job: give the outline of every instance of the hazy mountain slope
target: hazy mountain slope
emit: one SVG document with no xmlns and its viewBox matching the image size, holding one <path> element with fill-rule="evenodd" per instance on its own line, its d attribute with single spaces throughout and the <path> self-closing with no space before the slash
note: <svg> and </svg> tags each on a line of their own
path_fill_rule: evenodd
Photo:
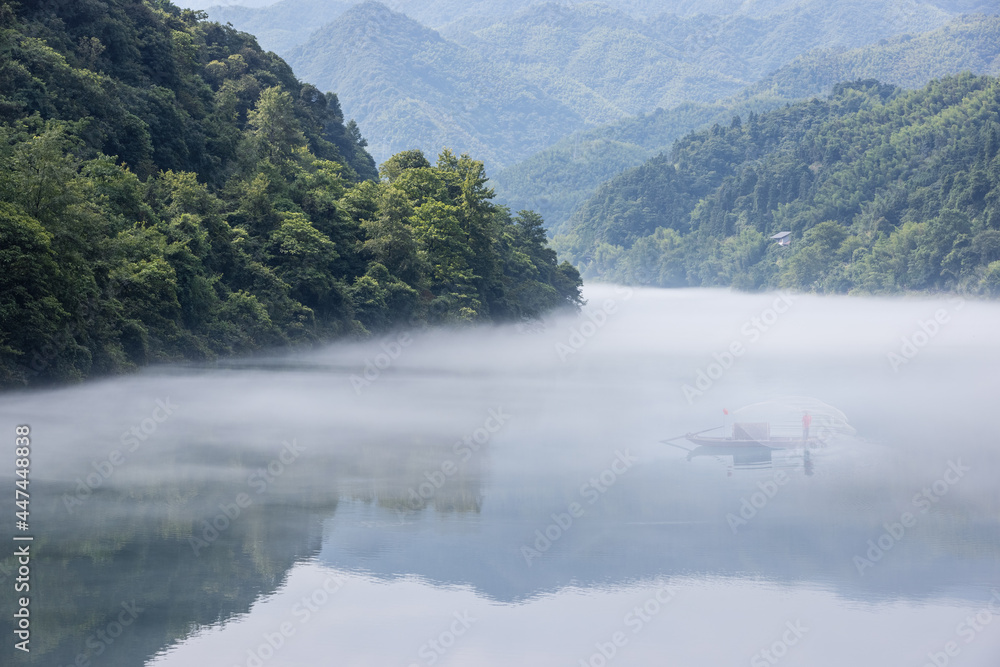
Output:
<svg viewBox="0 0 1000 667">
<path fill-rule="evenodd" d="M 310 34 L 319 27 L 333 20 L 355 4 L 350 2 L 323 0 L 282 0 L 266 7 L 256 8 L 237 5 L 229 6 L 213 6 L 208 9 L 209 19 L 225 24 L 230 22 L 238 29 L 255 35 L 262 48 L 282 54 L 307 40 Z"/>
<path fill-rule="evenodd" d="M 542 215 L 550 232 L 554 234 L 565 232 L 567 224 L 573 212 L 594 193 L 598 186 L 626 169 L 636 166 L 657 153 L 666 150 L 681 136 L 704 125 L 728 120 L 734 112 L 730 104 L 683 104 L 670 110 L 659 109 L 652 113 L 605 126 L 576 133 L 500 172 L 495 178 L 498 200 L 516 209 L 528 206 Z"/>
<path fill-rule="evenodd" d="M 265 8 L 271 5 L 275 4 L 278 0 L 180 0 L 174 3 L 177 7 L 199 10 L 205 10 L 214 7 L 223 6 L 230 7 Z"/>
<path fill-rule="evenodd" d="M 320 88 L 341 91 L 345 114 L 356 119 L 366 136 L 374 137 L 368 148 L 379 161 L 400 150 L 419 148 L 436 155 L 443 147 L 480 156 L 494 165 L 502 165 L 547 146 L 568 131 L 584 127 L 584 121 L 574 109 L 555 100 L 519 78 L 507 64 L 490 61 L 471 50 L 443 39 L 439 34 L 378 3 L 366 3 L 351 9 L 335 22 L 314 34 L 307 43 L 293 50 L 288 57 L 297 72 L 318 82 Z"/>
<path fill-rule="evenodd" d="M 724 17 L 660 15 L 650 19 L 638 19 L 600 4 L 534 6 L 514 17 L 470 34 L 448 33 L 451 38 L 484 54 L 490 60 L 516 63 L 519 74 L 559 100 L 575 105 L 590 122 L 607 122 L 608 111 L 621 117 L 689 101 L 710 102 L 733 94 L 800 55 L 816 48 L 853 48 L 904 32 L 922 32 L 946 23 L 950 15 L 926 3 L 899 4 L 898 0 L 812 0 L 781 8 L 764 16 L 742 13 Z M 600 105 L 579 94 L 577 90 L 590 91 Z"/>
<path fill-rule="evenodd" d="M 321 0 L 245 0 L 221 2 L 217 0 L 188 0 L 180 6 L 206 10 L 212 20 L 233 23 L 234 27 L 255 34 L 263 47 L 280 53 L 305 42 L 312 33 L 352 6 L 362 4 L 361 0 L 325 2 Z M 539 3 L 537 0 L 385 0 L 384 4 L 391 9 L 404 14 L 425 25 L 436 29 L 451 26 L 466 29 L 486 27 Z M 766 3 L 749 3 L 742 0 L 605 0 L 604 4 L 635 16 L 654 16 L 665 13 L 682 15 L 701 14 L 730 14 L 743 10 L 758 13 L 780 6 L 792 6 L 802 0 L 785 0 Z"/>
<path fill-rule="evenodd" d="M 886 0 L 836 0 L 832 3 L 811 0 L 760 5 L 727 17 L 660 15 L 655 18 L 638 18 L 603 4 L 537 5 L 478 30 L 450 29 L 446 37 L 373 1 L 351 8 L 286 55 L 297 71 L 338 93 L 348 117 L 355 117 L 364 134 L 382 140 L 371 144 L 372 154 L 380 161 L 399 150 L 418 147 L 434 155 L 443 147 L 475 152 L 495 168 L 511 164 L 585 126 L 601 124 L 683 101 L 711 101 L 727 97 L 803 52 L 816 47 L 844 47 L 877 40 L 902 30 L 923 30 L 941 24 L 949 15 L 929 3 L 900 4 Z"/>
<path fill-rule="evenodd" d="M 1000 72 L 1000 16 L 973 15 L 961 17 L 935 31 L 913 36 L 905 35 L 844 53 L 821 51 L 805 54 L 763 81 L 748 88 L 748 95 L 766 95 L 773 91 L 784 97 L 815 94 L 840 81 L 869 77 L 903 87 L 920 87 L 931 79 L 963 70 L 989 74 Z"/>
<path fill-rule="evenodd" d="M 322 2 L 315 0 L 185 0 L 176 4 L 184 7 L 207 10 L 212 20 L 232 23 L 236 28 L 256 34 L 264 48 L 279 51 L 303 43 L 311 33 L 351 6 L 361 4 L 361 0 Z M 435 29 L 453 26 L 462 29 L 475 29 L 487 27 L 533 5 L 542 4 L 535 0 L 385 0 L 385 5 Z M 701 14 L 720 16 L 735 14 L 760 18 L 779 11 L 784 11 L 803 4 L 802 0 L 603 0 L 604 4 L 636 17 L 654 17 L 663 14 L 686 16 Z M 992 0 L 928 0 L 920 4 L 939 8 L 950 13 L 981 13 L 998 11 Z M 896 4 L 904 10 L 915 3 L 900 2 Z"/>
<path fill-rule="evenodd" d="M 800 57 L 771 75 L 724 102 L 709 104 L 688 104 L 629 119 L 614 124 L 577 133 L 501 172 L 496 178 L 498 197 L 515 208 L 528 207 L 541 213 L 553 233 L 563 232 L 571 214 L 607 179 L 671 147 L 674 141 L 692 130 L 716 123 L 728 123 L 732 116 L 765 111 L 799 99 L 827 93 L 838 81 L 872 78 L 909 88 L 922 86 L 934 78 L 967 70 L 979 74 L 1000 74 L 1000 16 L 971 16 L 959 18 L 942 28 L 912 37 L 902 36 L 850 51 L 819 50 Z"/>
<path fill-rule="evenodd" d="M 1000 79 L 967 74 L 931 82 L 926 88 L 909 92 L 872 81 L 838 85 L 828 100 L 814 99 L 683 137 L 670 152 L 625 172 L 605 185 L 573 216 L 570 233 L 557 242 L 591 277 L 656 285 L 730 285 L 746 289 L 786 287 L 824 292 L 894 292 L 910 290 L 955 290 L 978 293 L 1000 294 Z M 794 234 L 791 248 L 779 248 L 769 237 L 782 230 Z"/>
<path fill-rule="evenodd" d="M 217 0 L 191 0 L 188 4 L 196 4 L 207 11 L 211 20 L 232 22 L 235 27 L 252 33 L 261 38 L 274 26 L 282 26 L 285 31 L 280 41 L 275 41 L 269 47 L 267 39 L 262 39 L 262 47 L 286 50 L 305 42 L 311 33 L 320 28 L 351 7 L 363 4 L 363 0 L 324 2 L 320 0 L 280 0 L 264 6 L 249 6 L 250 3 L 221 3 Z M 535 0 L 507 0 L 501 3 L 490 0 L 386 0 L 383 4 L 394 11 L 403 13 L 424 25 L 436 28 L 457 21 L 470 18 L 477 22 L 493 23 L 502 16 L 514 13 L 532 4 Z"/>
</svg>

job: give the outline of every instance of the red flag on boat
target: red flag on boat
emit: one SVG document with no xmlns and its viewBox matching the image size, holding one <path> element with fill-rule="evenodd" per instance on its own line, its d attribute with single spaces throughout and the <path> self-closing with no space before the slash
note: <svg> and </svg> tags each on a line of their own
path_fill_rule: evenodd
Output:
<svg viewBox="0 0 1000 667">
<path fill-rule="evenodd" d="M 728 416 L 729 414 L 728 410 L 724 408 L 723 409 L 723 413 Z"/>
</svg>

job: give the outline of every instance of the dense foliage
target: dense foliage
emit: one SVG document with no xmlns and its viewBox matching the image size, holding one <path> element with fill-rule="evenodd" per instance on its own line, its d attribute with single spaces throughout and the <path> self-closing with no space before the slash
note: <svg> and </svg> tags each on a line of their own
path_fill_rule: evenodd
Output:
<svg viewBox="0 0 1000 667">
<path fill-rule="evenodd" d="M 751 112 L 762 113 L 811 96 L 827 95 L 838 82 L 870 78 L 909 88 L 923 87 L 932 79 L 967 71 L 979 74 L 1000 75 L 1000 16 L 963 16 L 936 30 L 914 36 L 905 35 L 849 51 L 819 50 L 803 55 L 732 98 L 709 104 L 687 103 L 590 130 L 578 132 L 498 173 L 495 180 L 498 197 L 509 205 L 537 210 L 544 218 L 551 233 L 564 233 L 572 213 L 592 195 L 600 184 L 670 148 L 675 141 L 691 131 L 729 122 L 734 115 L 746 116 Z"/>
<path fill-rule="evenodd" d="M 822 292 L 893 292 L 909 290 L 952 290 L 1000 295 L 1000 80 L 964 75 L 936 81 L 913 93 L 871 81 L 838 85 L 829 99 L 805 102 L 760 115 L 753 114 L 680 139 L 672 150 L 607 183 L 576 215 L 570 234 L 559 240 L 590 276 L 650 285 L 731 285 L 741 288 L 785 287 Z M 778 247 L 769 237 L 784 230 L 794 234 L 791 248 Z"/>
<path fill-rule="evenodd" d="M 579 275 L 567 264 L 558 266 L 535 213 L 512 214 L 492 203 L 482 163 L 445 152 L 433 167 L 416 151 L 389 160 L 381 182 L 355 125 L 344 124 L 337 98 L 298 81 L 281 58 L 261 51 L 252 37 L 157 0 L 82 0 L 38 6 L 0 4 L 0 342 L 0 383 L 64 379 L 124 370 L 152 361 L 194 359 L 424 322 L 459 322 L 530 317 L 552 307 L 578 302 Z"/>
</svg>

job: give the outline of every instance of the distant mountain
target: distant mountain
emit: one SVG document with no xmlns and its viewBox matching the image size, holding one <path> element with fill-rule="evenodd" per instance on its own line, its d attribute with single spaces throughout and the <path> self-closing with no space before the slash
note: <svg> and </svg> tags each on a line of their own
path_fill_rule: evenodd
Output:
<svg viewBox="0 0 1000 667">
<path fill-rule="evenodd" d="M 222 6 L 227 7 L 263 8 L 275 4 L 278 0 L 181 0 L 171 3 L 178 7 L 197 10 L 205 10 L 210 8 Z"/>
<path fill-rule="evenodd" d="M 368 2 L 351 8 L 285 55 L 297 72 L 318 82 L 321 88 L 336 91 L 347 116 L 356 120 L 365 136 L 380 138 L 369 147 L 378 162 L 398 151 L 416 147 L 434 155 L 444 147 L 480 154 L 493 168 L 510 165 L 580 129 L 687 101 L 711 102 L 734 94 L 805 52 L 818 48 L 852 48 L 903 32 L 926 31 L 945 23 L 951 15 L 930 3 L 900 4 L 894 0 L 839 0 L 807 2 L 750 3 L 758 9 L 724 16 L 660 14 L 653 18 L 640 18 L 603 4 L 558 5 L 550 3 L 531 7 L 478 29 L 468 16 L 437 32 L 378 3 Z"/>
<path fill-rule="evenodd" d="M 676 140 L 691 131 L 717 123 L 727 123 L 735 115 L 764 112 L 804 98 L 827 94 L 837 82 L 870 77 L 905 88 L 917 88 L 936 78 L 965 71 L 981 74 L 1000 75 L 1000 16 L 963 16 L 936 30 L 914 36 L 904 35 L 850 51 L 825 49 L 809 52 L 729 99 L 711 104 L 684 104 L 597 128 L 578 132 L 498 174 L 495 181 L 499 198 L 515 208 L 530 208 L 542 214 L 551 232 L 564 233 L 571 215 L 605 181 L 671 147 Z"/>
<path fill-rule="evenodd" d="M 651 18 L 637 18 L 606 5 L 591 3 L 579 5 L 539 4 L 503 21 L 471 33 L 445 31 L 446 36 L 485 55 L 489 60 L 516 64 L 519 74 L 557 99 L 573 104 L 590 122 L 602 122 L 688 101 L 708 102 L 731 95 L 802 54 L 817 48 L 853 48 L 904 32 L 923 32 L 947 22 L 949 14 L 929 4 L 900 5 L 896 0 L 811 0 L 777 3 L 772 12 L 746 12 L 722 17 L 661 14 Z"/>
<path fill-rule="evenodd" d="M 188 0 L 179 4 L 186 7 L 207 10 L 211 19 L 222 23 L 231 22 L 236 28 L 257 35 L 262 47 L 284 55 L 285 51 L 306 41 L 311 33 L 325 25 L 352 6 L 362 4 L 363 0 L 345 0 L 329 2 L 322 0 Z M 541 4 L 537 0 L 385 0 L 383 4 L 394 11 L 403 13 L 426 26 L 438 29 L 453 25 L 457 30 L 472 30 L 487 27 L 534 5 Z M 604 4 L 634 16 L 654 16 L 665 13 L 684 15 L 701 14 L 726 15 L 764 3 L 748 3 L 741 0 L 605 0 Z M 790 6 L 801 0 L 783 0 L 782 5 Z"/>
<path fill-rule="evenodd" d="M 212 20 L 232 23 L 236 28 L 256 35 L 265 49 L 274 50 L 282 56 L 287 49 L 307 41 L 308 36 L 351 6 L 361 4 L 362 0 L 344 0 L 329 2 L 309 0 L 181 0 L 180 6 L 208 11 Z M 450 28 L 473 30 L 487 27 L 508 18 L 529 7 L 546 3 L 532 0 L 385 0 L 384 4 L 392 10 L 402 13 L 433 29 Z M 740 15 L 753 18 L 761 18 L 802 5 L 802 0 L 602 0 L 602 4 L 638 18 L 671 14 L 680 16 L 707 15 L 713 16 Z M 940 9 L 949 13 L 988 13 L 996 11 L 995 3 L 987 0 L 925 0 L 921 5 Z M 919 5 L 911 1 L 896 3 L 902 12 Z"/>
<path fill-rule="evenodd" d="M 378 162 L 401 150 L 420 148 L 435 156 L 444 147 L 481 156 L 488 164 L 501 165 L 545 147 L 566 132 L 585 127 L 585 120 L 571 106 L 552 98 L 530 83 L 523 81 L 511 65 L 492 61 L 473 50 L 443 39 L 438 33 L 378 3 L 370 2 L 354 7 L 287 55 L 290 63 L 301 76 L 314 78 L 322 89 L 343 91 L 344 114 L 357 120 L 365 136 L 373 137 L 369 149 Z"/>
<path fill-rule="evenodd" d="M 208 9 L 209 19 L 225 24 L 230 23 L 239 30 L 255 35 L 262 48 L 284 55 L 288 51 L 307 40 L 310 34 L 319 27 L 333 20 L 351 7 L 355 3 L 324 0 L 283 0 L 265 7 L 253 7 L 238 5 L 216 5 Z"/>
<path fill-rule="evenodd" d="M 591 278 L 664 286 L 724 285 L 747 289 L 784 287 L 809 291 L 895 293 L 912 290 L 955 291 L 1000 296 L 1000 79 L 967 75 L 935 81 L 912 93 L 870 80 L 838 85 L 829 99 L 807 101 L 687 135 L 671 150 L 607 182 L 572 218 L 569 233 L 555 242 Z M 793 233 L 791 247 L 778 247 L 770 237 L 783 230 Z"/>
</svg>

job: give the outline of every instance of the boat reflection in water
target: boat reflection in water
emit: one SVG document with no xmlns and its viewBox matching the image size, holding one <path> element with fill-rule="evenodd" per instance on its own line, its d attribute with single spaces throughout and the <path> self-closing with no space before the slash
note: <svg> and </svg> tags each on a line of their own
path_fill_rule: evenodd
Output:
<svg viewBox="0 0 1000 667">
<path fill-rule="evenodd" d="M 815 472 L 815 463 L 809 449 L 791 452 L 776 449 L 764 446 L 741 446 L 729 447 L 720 445 L 714 446 L 706 446 L 702 445 L 689 450 L 687 461 L 700 457 L 715 457 L 722 461 L 728 462 L 727 457 L 733 457 L 728 471 L 731 475 L 733 470 L 758 470 L 771 468 L 789 470 L 801 470 L 807 476 L 812 476 Z"/>
</svg>

